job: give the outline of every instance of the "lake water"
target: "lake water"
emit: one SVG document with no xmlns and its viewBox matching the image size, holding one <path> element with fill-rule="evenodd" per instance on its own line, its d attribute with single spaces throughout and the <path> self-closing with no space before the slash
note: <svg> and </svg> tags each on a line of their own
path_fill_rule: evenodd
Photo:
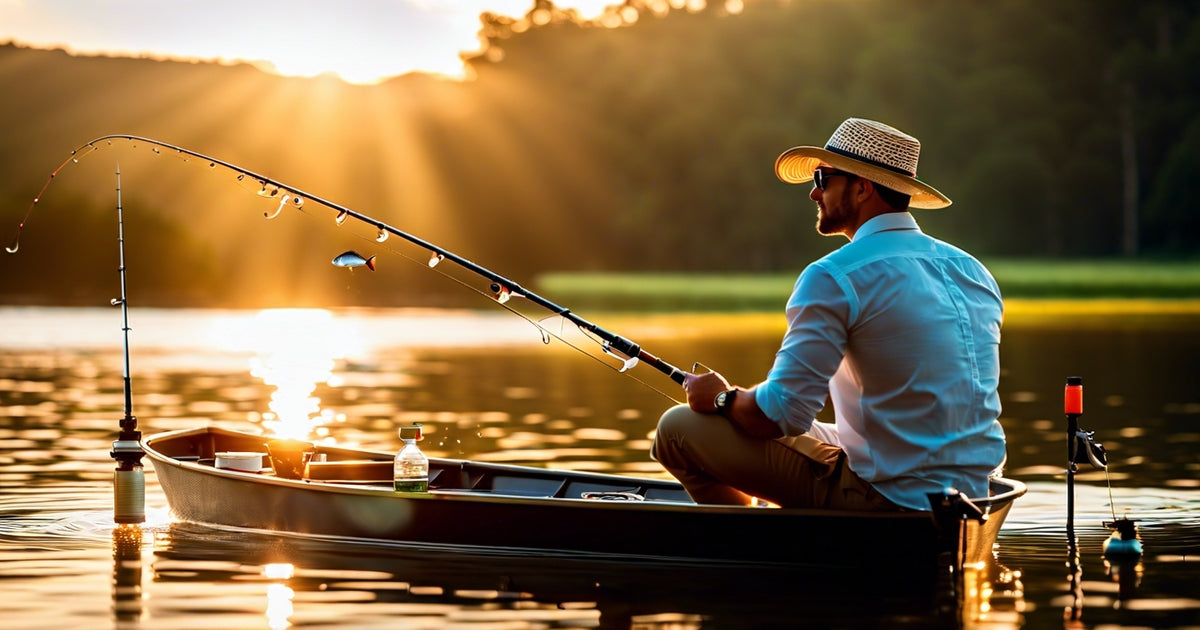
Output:
<svg viewBox="0 0 1200 630">
<path fill-rule="evenodd" d="M 6 630 L 77 627 L 152 628 L 622 628 L 907 627 L 922 625 L 921 616 L 905 606 L 905 591 L 866 597 L 850 583 L 809 593 L 812 577 L 735 572 L 723 567 L 606 565 L 560 558 L 472 558 L 441 551 L 350 545 L 220 531 L 173 521 L 147 463 L 147 523 L 141 528 L 113 529 L 111 444 L 124 411 L 120 310 L 11 308 L 0 309 L 0 568 Z M 418 420 L 428 429 L 422 448 L 432 455 L 638 475 L 663 475 L 646 453 L 657 416 L 680 393 L 668 379 L 643 366 L 624 376 L 557 341 L 545 346 L 538 330 L 511 314 L 456 311 L 182 311 L 133 309 L 130 314 L 133 409 L 145 434 L 206 424 L 302 435 L 390 452 L 398 447 L 397 426 Z M 1016 318 L 1005 324 L 1002 421 L 1009 437 L 1008 475 L 1030 484 L 1001 531 L 996 566 L 964 617 L 967 626 L 993 628 L 1161 628 L 1200 627 L 1200 317 L 1192 314 L 1088 314 Z M 594 320 L 684 368 L 696 360 L 750 385 L 769 367 L 781 330 L 780 317 L 748 314 L 623 316 Z M 1072 604 L 1066 569 L 1063 384 L 1072 375 L 1084 376 L 1085 413 L 1081 421 L 1110 452 L 1109 474 L 1084 467 L 1076 481 L 1076 520 L 1083 569 L 1081 623 L 1064 623 L 1064 608 Z M 1107 567 L 1100 551 L 1112 516 L 1136 518 L 1146 550 L 1139 565 Z M 595 348 L 586 339 L 566 337 L 583 348 Z"/>
</svg>

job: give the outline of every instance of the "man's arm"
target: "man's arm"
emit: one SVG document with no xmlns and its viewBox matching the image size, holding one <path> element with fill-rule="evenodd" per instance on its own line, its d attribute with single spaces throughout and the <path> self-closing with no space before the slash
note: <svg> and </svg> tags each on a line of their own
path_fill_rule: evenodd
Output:
<svg viewBox="0 0 1200 630">
<path fill-rule="evenodd" d="M 733 402 L 723 415 L 749 436 L 765 439 L 772 439 L 784 436 L 781 428 L 760 409 L 752 392 L 744 388 L 733 388 L 723 376 L 715 372 L 702 374 L 689 374 L 685 380 L 684 387 L 687 394 L 689 407 L 697 412 L 714 414 L 718 412 L 715 401 L 718 394 L 731 389 L 737 390 Z"/>
</svg>

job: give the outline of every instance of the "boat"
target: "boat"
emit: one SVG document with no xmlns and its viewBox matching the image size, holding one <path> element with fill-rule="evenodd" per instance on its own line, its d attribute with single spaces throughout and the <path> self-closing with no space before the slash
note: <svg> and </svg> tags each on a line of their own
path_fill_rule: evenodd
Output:
<svg viewBox="0 0 1200 630">
<path fill-rule="evenodd" d="M 314 444 L 302 473 L 284 475 L 281 461 L 268 454 L 272 437 L 210 426 L 166 432 L 145 438 L 142 443 L 175 520 L 211 526 L 342 541 L 426 546 L 518 556 L 553 554 L 565 558 L 626 558 L 763 564 L 826 571 L 861 571 L 874 566 L 900 567 L 907 579 L 931 578 L 991 559 L 996 536 L 1015 500 L 1027 491 L 1023 483 L 997 476 L 991 479 L 991 495 L 957 502 L 955 492 L 931 498 L 931 511 L 882 513 L 747 506 L 697 505 L 674 480 L 670 480 L 431 457 L 428 492 L 398 492 L 393 489 L 391 453 Z M 216 465 L 219 457 L 256 452 L 263 460 L 260 469 Z"/>
<path fill-rule="evenodd" d="M 950 489 L 930 496 L 930 510 L 883 513 L 761 507 L 696 505 L 675 481 L 432 458 L 428 492 L 396 492 L 392 476 L 393 454 L 321 445 L 310 449 L 305 466 L 283 466 L 275 458 L 264 468 L 273 438 L 215 427 L 187 429 L 140 439 L 130 391 L 126 266 L 121 263 L 121 297 L 112 301 L 124 313 L 125 413 L 111 456 L 117 460 L 114 520 L 121 524 L 144 521 L 141 457 L 149 456 L 174 517 L 179 521 L 292 535 L 522 553 L 550 551 L 578 556 L 610 556 L 752 562 L 827 570 L 859 570 L 881 564 L 902 567 L 908 576 L 959 573 L 964 566 L 986 562 L 1012 502 L 1026 491 L 1024 484 L 998 476 L 991 479 L 989 496 L 968 498 Z M 339 226 L 349 218 L 369 229 L 378 243 L 393 235 L 419 250 L 423 256 L 403 255 L 418 264 L 427 254 L 429 270 L 446 260 L 488 284 L 477 292 L 503 305 L 514 296 L 554 316 L 546 321 L 507 308 L 540 329 L 544 343 L 556 339 L 592 358 L 600 358 L 559 336 L 569 323 L 595 343 L 609 365 L 622 374 L 641 363 L 683 386 L 689 373 L 652 354 L 636 342 L 607 330 L 499 274 L 435 244 L 362 213 L 239 166 L 155 139 L 117 134 L 100 137 L 76 149 L 43 186 L 43 193 L 63 167 L 114 141 L 151 145 L 155 153 L 165 152 L 235 174 L 237 181 L 257 184 L 257 195 L 278 202 L 268 219 L 287 209 L 325 207 Z M 374 258 L 349 250 L 332 259 L 336 267 L 375 269 Z M 124 262 L 123 214 L 117 173 L 118 253 Z M 22 220 L 9 251 L 15 253 L 25 224 Z M 465 286 L 472 286 L 444 270 L 435 270 Z"/>
</svg>

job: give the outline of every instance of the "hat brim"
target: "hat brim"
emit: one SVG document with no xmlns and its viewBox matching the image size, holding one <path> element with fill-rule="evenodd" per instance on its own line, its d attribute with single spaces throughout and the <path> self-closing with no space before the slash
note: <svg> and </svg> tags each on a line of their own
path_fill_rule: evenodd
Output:
<svg viewBox="0 0 1200 630">
<path fill-rule="evenodd" d="M 910 196 L 910 207 L 924 209 L 934 209 L 948 207 L 953 201 L 931 186 L 917 179 L 896 172 L 818 147 L 808 146 L 798 146 L 787 150 L 778 157 L 775 164 L 775 173 L 781 181 L 792 184 L 804 183 L 812 180 L 814 171 L 820 164 L 827 164 L 834 168 L 854 174 L 891 189 Z"/>
</svg>

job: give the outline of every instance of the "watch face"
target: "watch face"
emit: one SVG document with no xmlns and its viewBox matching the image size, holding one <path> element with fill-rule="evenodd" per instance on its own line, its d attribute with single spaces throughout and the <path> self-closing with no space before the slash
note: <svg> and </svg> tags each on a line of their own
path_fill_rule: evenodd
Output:
<svg viewBox="0 0 1200 630">
<path fill-rule="evenodd" d="M 715 400 L 715 403 L 718 408 L 723 408 L 727 401 L 729 392 L 725 391 L 718 394 Z"/>
</svg>

